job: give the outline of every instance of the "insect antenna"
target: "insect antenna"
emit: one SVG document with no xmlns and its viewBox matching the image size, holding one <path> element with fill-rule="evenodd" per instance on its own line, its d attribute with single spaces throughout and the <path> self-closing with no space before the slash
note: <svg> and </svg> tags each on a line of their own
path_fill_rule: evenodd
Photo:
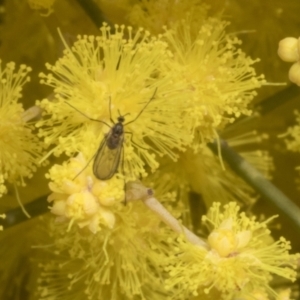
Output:
<svg viewBox="0 0 300 300">
<path fill-rule="evenodd" d="M 156 94 L 157 90 L 157 88 L 156 88 L 152 96 L 148 101 L 143 108 L 134 119 L 130 121 L 123 125 L 125 126 L 137 120 L 139 117 L 147 107 L 149 103 L 153 100 Z M 125 131 L 124 133 L 130 134 L 131 135 L 130 139 L 132 144 L 134 144 L 137 148 L 141 148 L 145 150 L 148 150 L 148 148 L 143 147 L 139 145 L 133 141 L 133 134 L 134 133 Z M 128 113 L 123 116 L 123 117 L 129 114 L 131 113 Z M 119 110 L 118 109 L 119 115 L 121 115 Z"/>
<path fill-rule="evenodd" d="M 65 101 L 65 103 L 71 107 L 79 113 L 84 116 L 88 119 L 92 121 L 94 121 L 102 123 L 106 125 L 110 128 L 112 127 L 107 123 L 101 120 L 96 119 L 92 118 L 91 118 L 72 105 L 69 103 Z"/>
<path fill-rule="evenodd" d="M 124 157 L 125 153 L 124 147 L 122 146 L 122 170 L 124 178 L 123 177 L 124 183 L 123 190 L 125 191 L 124 196 L 124 203 L 125 207 L 127 203 L 126 194 L 126 184 L 125 173 L 125 169 L 124 165 L 125 161 Z"/>
<path fill-rule="evenodd" d="M 109 108 L 110 120 L 114 125 L 115 123 L 112 118 L 111 107 L 111 96 L 109 96 Z"/>
</svg>

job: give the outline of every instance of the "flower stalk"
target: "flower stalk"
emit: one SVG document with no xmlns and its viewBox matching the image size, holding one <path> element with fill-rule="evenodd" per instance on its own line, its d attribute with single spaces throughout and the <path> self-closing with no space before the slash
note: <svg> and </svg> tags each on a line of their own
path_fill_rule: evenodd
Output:
<svg viewBox="0 0 300 300">
<path fill-rule="evenodd" d="M 126 201 L 132 201 L 141 199 L 146 206 L 152 211 L 159 216 L 160 219 L 173 230 L 178 233 L 184 235 L 189 242 L 202 248 L 207 249 L 208 247 L 207 243 L 187 228 L 180 223 L 158 200 L 154 197 L 152 189 L 144 187 L 141 183 L 134 182 L 126 185 L 130 189 L 126 193 Z"/>
</svg>

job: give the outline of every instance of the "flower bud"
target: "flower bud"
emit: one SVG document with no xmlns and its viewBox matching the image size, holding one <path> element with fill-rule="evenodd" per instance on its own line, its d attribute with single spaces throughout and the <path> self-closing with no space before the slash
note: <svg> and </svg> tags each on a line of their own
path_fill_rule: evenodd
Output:
<svg viewBox="0 0 300 300">
<path fill-rule="evenodd" d="M 300 85 L 300 62 L 297 62 L 293 64 L 289 71 L 289 77 L 290 81 L 298 85 L 299 87 Z"/>
<path fill-rule="evenodd" d="M 279 42 L 278 54 L 280 58 L 284 61 L 289 62 L 295 62 L 299 60 L 299 48 L 300 40 L 292 37 L 288 37 L 283 39 Z"/>
</svg>

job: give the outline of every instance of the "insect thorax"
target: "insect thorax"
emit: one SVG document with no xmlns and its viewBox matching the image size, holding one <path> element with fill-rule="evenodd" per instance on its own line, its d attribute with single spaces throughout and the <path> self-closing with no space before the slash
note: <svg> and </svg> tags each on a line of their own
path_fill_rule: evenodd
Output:
<svg viewBox="0 0 300 300">
<path fill-rule="evenodd" d="M 118 123 L 114 125 L 114 126 L 111 130 L 111 132 L 106 140 L 106 145 L 107 143 L 108 148 L 112 150 L 117 148 L 119 145 L 122 139 L 123 133 L 123 125 L 122 123 Z"/>
</svg>

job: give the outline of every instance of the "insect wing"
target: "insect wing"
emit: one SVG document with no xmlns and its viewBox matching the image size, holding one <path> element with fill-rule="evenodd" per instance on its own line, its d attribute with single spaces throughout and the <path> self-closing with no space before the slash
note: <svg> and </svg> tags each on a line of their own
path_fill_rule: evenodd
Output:
<svg viewBox="0 0 300 300">
<path fill-rule="evenodd" d="M 118 145 L 114 149 L 110 149 L 107 145 L 107 141 L 111 136 L 111 131 L 103 140 L 101 143 L 97 153 L 94 160 L 93 167 L 93 172 L 95 176 L 96 177 L 101 180 L 107 180 L 111 178 L 116 172 L 118 168 L 120 161 L 123 144 L 124 137 L 123 133 L 120 137 Z"/>
</svg>

